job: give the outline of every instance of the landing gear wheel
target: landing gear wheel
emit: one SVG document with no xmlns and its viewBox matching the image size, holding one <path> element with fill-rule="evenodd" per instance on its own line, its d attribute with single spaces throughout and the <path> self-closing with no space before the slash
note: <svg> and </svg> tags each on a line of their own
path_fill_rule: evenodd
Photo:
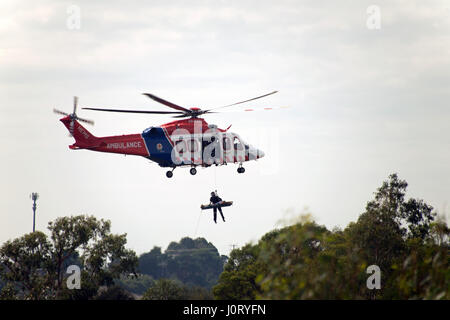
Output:
<svg viewBox="0 0 450 320">
<path fill-rule="evenodd" d="M 196 168 L 191 168 L 190 170 L 190 174 L 193 175 L 195 175 L 197 172 Z"/>
<path fill-rule="evenodd" d="M 173 176 L 173 172 L 171 171 L 167 171 L 166 174 L 167 178 L 171 178 Z"/>
<path fill-rule="evenodd" d="M 239 167 L 237 170 L 238 173 L 244 173 L 245 172 L 245 168 L 243 167 Z"/>
</svg>

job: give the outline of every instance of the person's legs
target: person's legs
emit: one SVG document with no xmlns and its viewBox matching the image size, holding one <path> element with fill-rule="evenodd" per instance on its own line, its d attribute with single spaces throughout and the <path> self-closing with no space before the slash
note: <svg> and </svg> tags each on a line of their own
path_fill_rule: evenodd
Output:
<svg viewBox="0 0 450 320">
<path fill-rule="evenodd" d="M 213 208 L 214 222 L 217 223 L 216 221 L 217 217 L 217 208 L 215 207 Z"/>
<path fill-rule="evenodd" d="M 218 208 L 222 218 L 225 223 L 225 220 L 221 207 L 219 206 Z"/>
</svg>

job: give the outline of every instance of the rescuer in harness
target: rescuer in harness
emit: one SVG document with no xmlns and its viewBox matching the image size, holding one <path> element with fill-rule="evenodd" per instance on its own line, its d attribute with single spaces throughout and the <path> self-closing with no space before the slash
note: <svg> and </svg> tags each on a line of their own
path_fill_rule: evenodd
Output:
<svg viewBox="0 0 450 320">
<path fill-rule="evenodd" d="M 210 202 L 213 206 L 214 222 L 217 223 L 217 209 L 218 209 L 223 220 L 225 223 L 225 220 L 221 207 L 220 203 L 222 202 L 222 199 L 218 196 L 216 192 L 211 192 L 211 195 Z"/>
</svg>

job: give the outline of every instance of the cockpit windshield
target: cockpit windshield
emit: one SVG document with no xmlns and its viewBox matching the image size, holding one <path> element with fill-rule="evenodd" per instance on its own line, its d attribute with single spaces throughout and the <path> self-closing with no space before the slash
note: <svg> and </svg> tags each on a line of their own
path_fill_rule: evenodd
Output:
<svg viewBox="0 0 450 320">
<path fill-rule="evenodd" d="M 227 135 L 233 138 L 233 140 L 238 140 L 241 142 L 239 143 L 246 144 L 245 140 L 238 135 L 238 134 L 230 132 L 231 133 L 227 133 Z"/>
<path fill-rule="evenodd" d="M 228 135 L 227 133 L 227 143 L 231 143 L 234 147 L 235 150 L 245 150 L 245 146 L 246 144 L 244 140 L 237 134 L 233 133 L 229 133 Z"/>
</svg>

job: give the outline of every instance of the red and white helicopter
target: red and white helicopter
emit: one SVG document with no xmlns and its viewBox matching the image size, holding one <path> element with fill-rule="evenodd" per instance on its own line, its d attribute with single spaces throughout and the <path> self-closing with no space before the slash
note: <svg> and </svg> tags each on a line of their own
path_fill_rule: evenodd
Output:
<svg viewBox="0 0 450 320">
<path fill-rule="evenodd" d="M 228 131 L 231 126 L 226 129 L 220 129 L 215 125 L 209 124 L 199 116 L 210 113 L 217 113 L 213 110 L 229 107 L 251 101 L 271 95 L 278 91 L 274 91 L 267 94 L 221 107 L 203 110 L 199 108 L 185 108 L 148 93 L 143 93 L 148 97 L 164 105 L 174 109 L 174 111 L 156 111 L 134 110 L 91 108 L 86 107 L 82 109 L 109 112 L 148 114 L 170 114 L 174 118 L 188 118 L 167 123 L 160 126 L 153 126 L 146 129 L 141 134 L 134 134 L 100 137 L 93 136 L 79 121 L 94 125 L 94 121 L 79 118 L 76 113 L 78 98 L 74 96 L 74 112 L 70 114 L 54 109 L 55 113 L 65 115 L 60 120 L 66 127 L 76 142 L 68 147 L 71 149 L 85 149 L 93 151 L 142 156 L 157 163 L 162 167 L 173 168 L 165 173 L 167 177 L 172 178 L 175 167 L 184 166 L 191 167 L 190 172 L 193 176 L 197 173 L 196 166 L 207 167 L 214 165 L 225 165 L 229 163 L 239 164 L 237 173 L 245 173 L 243 162 L 254 160 L 264 157 L 264 152 L 244 142 L 239 135 Z M 247 109 L 243 111 L 252 111 L 255 109 Z M 274 108 L 263 108 L 268 111 Z"/>
</svg>

